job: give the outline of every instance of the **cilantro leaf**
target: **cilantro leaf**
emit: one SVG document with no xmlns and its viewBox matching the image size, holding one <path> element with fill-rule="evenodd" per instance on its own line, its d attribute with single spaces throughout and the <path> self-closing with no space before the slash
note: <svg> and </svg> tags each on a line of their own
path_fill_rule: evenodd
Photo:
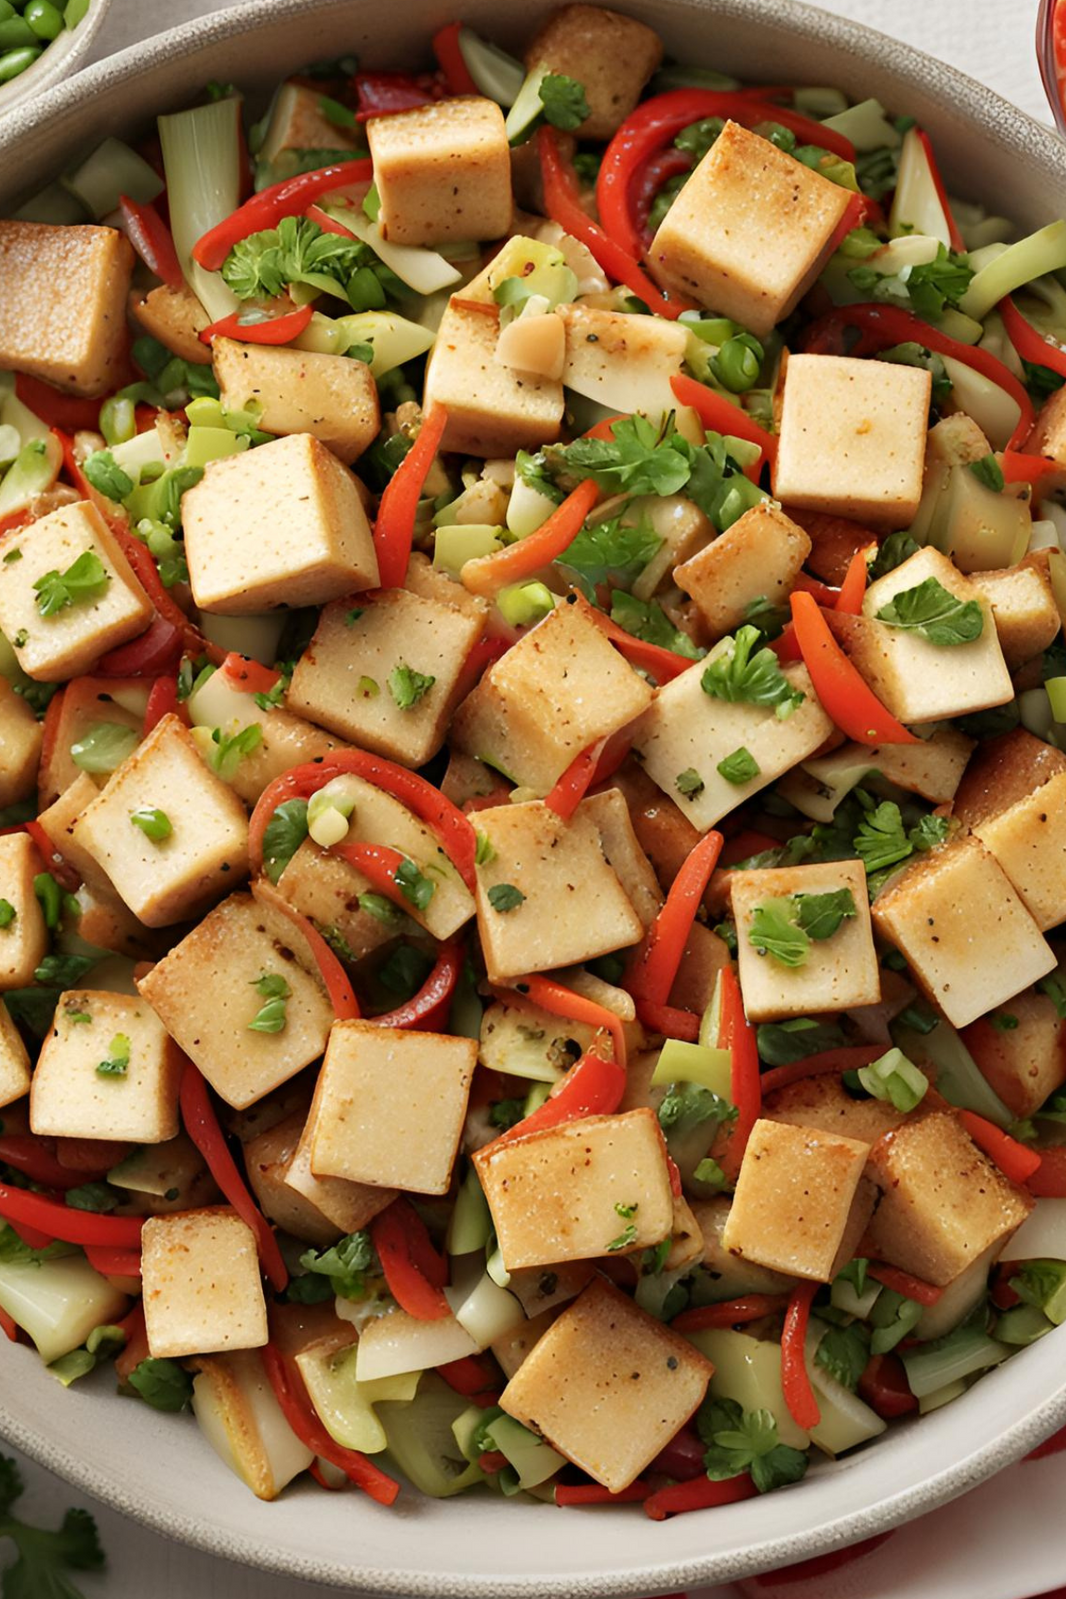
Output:
<svg viewBox="0 0 1066 1599">
<path fill-rule="evenodd" d="M 717 764 L 717 770 L 722 777 L 732 784 L 738 785 L 751 781 L 761 775 L 761 769 L 755 759 L 745 747 L 741 746 Z"/>
<path fill-rule="evenodd" d="M 831 1326 L 819 1342 L 815 1359 L 817 1364 L 850 1391 L 855 1392 L 869 1358 L 870 1333 L 863 1323 L 856 1321 L 847 1326 Z"/>
<path fill-rule="evenodd" d="M 873 557 L 867 562 L 867 576 L 870 583 L 891 571 L 918 552 L 919 546 L 905 529 L 890 534 L 883 540 Z"/>
<path fill-rule="evenodd" d="M 868 875 L 907 860 L 912 851 L 912 847 L 907 837 L 899 807 L 894 801 L 884 801 L 864 817 L 854 838 L 854 852 L 864 862 Z"/>
<path fill-rule="evenodd" d="M 749 1471 L 756 1489 L 762 1493 L 801 1479 L 807 1470 L 808 1458 L 807 1453 L 779 1443 L 776 1420 L 768 1410 L 745 1412 L 733 1401 L 710 1400 L 704 1402 L 697 1414 L 697 1427 L 702 1440 L 709 1445 L 704 1460 L 708 1477 L 714 1481 L 727 1479 Z"/>
<path fill-rule="evenodd" d="M 908 832 L 908 839 L 913 849 L 920 852 L 925 852 L 944 842 L 952 831 L 952 822 L 950 818 L 929 813 L 921 818 Z"/>
<path fill-rule="evenodd" d="M 795 896 L 798 906 L 798 924 L 813 941 L 822 941 L 828 939 L 836 932 L 843 921 L 856 916 L 857 912 L 851 889 L 845 887 L 838 890 L 815 894 L 802 894 Z"/>
<path fill-rule="evenodd" d="M 984 614 L 978 600 L 961 601 L 942 586 L 936 578 L 929 577 L 911 589 L 902 591 L 876 613 L 877 619 L 899 629 L 916 632 L 935 645 L 950 646 L 971 642 L 980 637 L 984 626 Z"/>
<path fill-rule="evenodd" d="M 84 604 L 102 597 L 111 581 L 111 576 L 94 550 L 84 550 L 62 574 L 55 569 L 44 574 L 32 584 L 36 594 L 36 606 L 41 616 L 47 618 L 77 604 Z"/>
<path fill-rule="evenodd" d="M 128 1376 L 128 1385 L 151 1407 L 167 1413 L 177 1413 L 191 1403 L 193 1389 L 191 1377 L 176 1360 L 148 1357 L 140 1362 Z"/>
<path fill-rule="evenodd" d="M 97 957 L 92 957 L 77 955 L 49 954 L 44 957 L 34 973 L 35 981 L 47 987 L 64 989 L 74 987 L 85 974 L 97 964 Z"/>
<path fill-rule="evenodd" d="M 633 636 L 692 660 L 701 659 L 704 652 L 696 646 L 688 635 L 673 625 L 657 601 L 643 602 L 620 588 L 612 592 L 611 619 Z"/>
<path fill-rule="evenodd" d="M 590 116 L 590 110 L 583 85 L 576 80 L 563 74 L 547 73 L 539 86 L 539 96 L 544 109 L 545 118 L 551 125 L 564 131 L 574 131 Z"/>
<path fill-rule="evenodd" d="M 404 898 L 417 909 L 423 911 L 427 908 L 435 892 L 435 885 L 419 868 L 413 860 L 406 859 L 396 868 L 394 879 Z"/>
<path fill-rule="evenodd" d="M 513 885 L 504 883 L 491 887 L 488 891 L 488 899 L 491 906 L 496 912 L 503 913 L 513 911 L 525 901 L 526 895 Z"/>
<path fill-rule="evenodd" d="M 680 1081 L 669 1085 L 657 1113 L 660 1126 L 665 1133 L 675 1129 L 688 1131 L 708 1120 L 714 1119 L 720 1122 L 732 1121 L 737 1115 L 736 1109 L 714 1092 L 701 1085 Z"/>
<path fill-rule="evenodd" d="M 361 1299 L 365 1294 L 365 1274 L 375 1266 L 376 1258 L 368 1231 L 359 1231 L 345 1236 L 329 1248 L 322 1251 L 309 1250 L 300 1256 L 300 1263 L 307 1272 L 327 1277 L 334 1296 L 351 1299 Z"/>
<path fill-rule="evenodd" d="M 372 252 L 354 237 L 325 232 L 314 221 L 294 216 L 283 218 L 276 229 L 268 229 L 249 235 L 234 245 L 220 269 L 223 279 L 239 299 L 268 299 L 281 295 L 291 282 L 304 282 L 340 297 L 345 297 L 345 285 L 359 268 L 372 264 Z"/>
<path fill-rule="evenodd" d="M 307 810 L 308 802 L 302 799 L 286 800 L 276 808 L 265 830 L 263 845 L 265 869 L 270 880 L 276 883 L 298 849 L 308 836 Z"/>
<path fill-rule="evenodd" d="M 719 646 L 705 668 L 701 680 L 702 690 L 710 696 L 730 702 L 742 702 L 775 707 L 778 717 L 785 719 L 805 699 L 804 693 L 794 689 L 782 671 L 776 655 L 763 641 L 759 630 L 746 624 Z"/>
<path fill-rule="evenodd" d="M 249 1030 L 270 1034 L 276 1034 L 284 1030 L 287 1020 L 287 1001 L 291 994 L 291 990 L 284 976 L 264 972 L 253 984 L 259 996 L 266 1001 L 248 1024 Z"/>
<path fill-rule="evenodd" d="M 678 774 L 675 780 L 675 787 L 682 796 L 688 799 L 695 799 L 705 791 L 705 782 L 694 768 L 689 768 Z"/>
<path fill-rule="evenodd" d="M 781 1066 L 844 1045 L 844 1035 L 837 1023 L 823 1023 L 802 1017 L 779 1023 L 760 1024 L 757 1029 L 757 1046 L 760 1059 L 768 1066 Z"/>
<path fill-rule="evenodd" d="M 400 710 L 410 710 L 426 695 L 436 682 L 436 676 L 421 673 L 400 661 L 390 674 L 388 680 L 388 686 L 394 702 Z"/>
<path fill-rule="evenodd" d="M 1002 492 L 1005 486 L 1005 480 L 1002 468 L 994 453 L 989 453 L 980 459 L 967 463 L 969 469 L 982 485 L 996 493 Z"/>
<path fill-rule="evenodd" d="M 904 268 L 899 275 L 914 310 L 922 318 L 928 320 L 938 317 L 948 305 L 956 306 L 967 291 L 974 274 L 965 257 L 948 249 L 940 243 L 934 261 Z"/>
<path fill-rule="evenodd" d="M 798 924 L 798 915 L 794 898 L 774 898 L 754 908 L 748 933 L 748 942 L 760 956 L 768 955 L 780 964 L 790 968 L 797 968 L 805 963 L 809 954 L 810 940 L 807 934 Z"/>
<path fill-rule="evenodd" d="M 218 727 L 213 730 L 212 737 L 215 747 L 209 755 L 209 766 L 225 781 L 231 780 L 244 757 L 255 752 L 263 743 L 263 729 L 260 723 L 252 723 L 231 736 L 225 737 Z"/>
<path fill-rule="evenodd" d="M 676 433 L 656 426 L 639 414 L 616 421 L 612 426 L 612 438 L 608 440 L 581 438 L 566 446 L 551 446 L 542 452 L 548 464 L 579 480 L 591 477 L 605 492 L 664 496 L 678 492 L 688 482 L 691 468 L 684 440 Z"/>
<path fill-rule="evenodd" d="M 662 546 L 663 542 L 643 517 L 636 526 L 625 525 L 620 516 L 600 523 L 596 527 L 582 529 L 565 552 L 557 558 L 558 563 L 572 570 L 590 586 L 609 583 L 623 589 L 629 589 Z"/>
<path fill-rule="evenodd" d="M 82 472 L 89 483 L 96 491 L 119 503 L 134 490 L 135 485 L 133 480 L 118 464 L 109 448 L 91 453 L 82 464 Z"/>
<path fill-rule="evenodd" d="M 24 1485 L 15 1461 L 0 1455 L 0 1537 L 11 1538 L 18 1558 L 3 1571 L 2 1588 L 4 1599 L 82 1599 L 82 1592 L 66 1577 L 67 1570 L 88 1571 L 100 1569 L 105 1561 L 94 1518 L 82 1509 L 68 1509 L 59 1528 L 52 1531 L 28 1525 L 12 1514 L 13 1506 L 23 1492 Z"/>
</svg>

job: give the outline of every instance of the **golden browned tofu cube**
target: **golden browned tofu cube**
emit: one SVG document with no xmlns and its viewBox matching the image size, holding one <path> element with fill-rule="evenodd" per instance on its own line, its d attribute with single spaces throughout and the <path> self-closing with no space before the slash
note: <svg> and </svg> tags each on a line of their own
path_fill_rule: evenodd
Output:
<svg viewBox="0 0 1066 1599">
<path fill-rule="evenodd" d="M 359 906 L 360 896 L 371 890 L 370 881 L 342 858 L 307 839 L 299 847 L 278 879 L 279 890 L 300 913 L 310 918 L 318 927 L 343 940 L 353 959 L 358 960 L 395 937 L 398 919 L 375 915 Z"/>
<path fill-rule="evenodd" d="M 594 1281 L 539 1339 L 505 1389 L 500 1402 L 506 1412 L 548 1440 L 552 1446 L 613 1493 L 627 1487 L 676 1433 L 704 1398 L 713 1367 L 689 1342 L 674 1333 L 601 1278 Z"/>
<path fill-rule="evenodd" d="M 1059 1016 L 1055 1003 L 1048 995 L 1028 990 L 1010 999 L 1008 1009 L 977 1020 L 960 1033 L 962 1041 L 995 1093 L 1018 1120 L 1029 1119 L 1066 1080 L 1066 1022 Z"/>
<path fill-rule="evenodd" d="M 858 1099 L 847 1092 L 839 1078 L 833 1074 L 802 1079 L 775 1091 L 764 1100 L 762 1111 L 763 1119 L 822 1131 L 870 1145 L 905 1120 L 904 1113 L 897 1111 L 890 1102 L 870 1097 Z"/>
<path fill-rule="evenodd" d="M 117 901 L 117 896 L 108 876 L 95 857 L 76 837 L 77 818 L 99 797 L 100 789 L 90 774 L 83 772 L 37 817 L 42 830 L 55 847 L 55 851 L 74 867 L 95 895 Z"/>
<path fill-rule="evenodd" d="M 181 359 L 199 365 L 210 365 L 212 359 L 211 348 L 198 337 L 210 323 L 211 319 L 191 289 L 183 282 L 179 288 L 162 283 L 146 293 L 134 291 L 129 296 L 128 309 L 131 316 L 144 331 Z"/>
<path fill-rule="evenodd" d="M 25 988 L 33 983 L 35 971 L 48 951 L 49 937 L 42 909 L 34 893 L 34 878 L 41 869 L 40 855 L 28 834 L 17 832 L 0 838 L 0 944 L 0 991 Z"/>
<path fill-rule="evenodd" d="M 424 405 L 427 410 L 435 401 L 444 404 L 448 414 L 442 449 L 484 457 L 513 456 L 518 449 L 534 450 L 559 438 L 564 408 L 562 382 L 514 370 L 495 360 L 499 331 L 499 315 L 469 308 L 465 303 L 452 299 L 444 313 L 426 369 Z"/>
<path fill-rule="evenodd" d="M 598 826 L 580 805 L 568 823 L 539 800 L 485 809 L 478 814 L 477 827 L 495 853 L 476 868 L 478 926 L 490 982 L 499 982 L 515 976 L 581 962 L 635 943 L 642 936 L 643 924 L 604 853 Z"/>
<path fill-rule="evenodd" d="M 289 80 L 281 85 L 271 107 L 269 120 L 259 153 L 261 158 L 273 162 L 284 150 L 331 150 L 354 149 L 357 141 L 355 129 L 341 126 L 326 114 L 324 97 L 315 87 Z"/>
<path fill-rule="evenodd" d="M 0 808 L 13 805 L 29 797 L 36 787 L 43 742 L 43 726 L 26 700 L 16 693 L 6 678 L 0 678 Z"/>
<path fill-rule="evenodd" d="M 976 571 L 969 574 L 969 580 L 990 602 L 999 642 L 1008 670 L 1012 672 L 1041 653 L 1054 639 L 1062 626 L 1048 576 L 1037 567 L 1019 566 L 1005 570 Z"/>
<path fill-rule="evenodd" d="M 1026 798 L 1054 777 L 1066 773 L 1066 754 L 1020 727 L 976 745 L 956 793 L 953 814 L 965 826 L 973 830 Z"/>
<path fill-rule="evenodd" d="M 297 932 L 284 916 L 245 894 L 235 894 L 216 907 L 140 981 L 139 987 L 173 1037 L 227 1103 L 239 1108 L 254 1103 L 322 1054 L 334 1014 L 317 971 L 311 976 L 311 955 L 301 950 Z M 263 980 L 283 978 L 289 992 L 284 998 L 284 1023 L 279 1031 L 262 1031 L 252 1025 L 271 996 L 259 991 Z"/>
<path fill-rule="evenodd" d="M 519 1139 L 493 1142 L 472 1156 L 492 1215 L 504 1263 L 508 1270 L 613 1254 L 631 1253 L 662 1241 L 672 1233 L 673 1203 L 665 1146 L 655 1113 L 646 1107 L 620 1114 L 589 1117 Z"/>
<path fill-rule="evenodd" d="M 646 772 L 638 760 L 631 758 L 611 778 L 612 784 L 620 789 L 628 804 L 635 835 L 648 856 L 660 881 L 669 885 L 700 838 L 700 833 L 681 811 L 673 799 L 666 796 Z"/>
<path fill-rule="evenodd" d="M 193 1383 L 192 1408 L 202 1433 L 218 1455 L 261 1500 L 272 1501 L 292 1479 L 314 1462 L 314 1456 L 290 1428 L 265 1372 L 261 1358 L 254 1350 L 235 1350 L 225 1354 L 201 1357 L 195 1361 L 196 1373 Z"/>
<path fill-rule="evenodd" d="M 72 750 L 92 729 L 105 726 L 114 731 L 109 734 L 121 743 L 121 730 L 125 730 L 127 750 L 141 739 L 151 679 L 145 679 L 143 687 L 127 683 L 117 684 L 113 678 L 85 676 L 73 691 L 58 697 L 51 727 L 55 731 L 41 762 L 38 784 L 39 805 L 44 810 L 79 780 L 83 770 L 73 758 Z M 103 787 L 110 773 L 89 773 L 98 789 Z"/>
<path fill-rule="evenodd" d="M 758 1022 L 877 1004 L 880 999 L 880 970 L 873 942 L 865 869 L 860 861 L 835 861 L 822 864 L 775 869 L 738 870 L 730 873 L 730 889 L 737 932 L 740 980 L 748 1019 Z M 810 938 L 805 960 L 794 967 L 782 962 L 757 942 L 761 906 L 774 910 L 775 902 L 799 898 L 800 906 L 780 907 L 787 920 L 802 909 L 802 897 L 836 893 L 841 890 L 850 891 L 854 910 L 828 938 Z"/>
<path fill-rule="evenodd" d="M 303 1131 L 305 1117 L 298 1111 L 264 1131 L 244 1146 L 244 1159 L 248 1180 L 259 1206 L 268 1219 L 284 1230 L 319 1247 L 324 1247 L 337 1239 L 340 1229 L 303 1195 L 288 1184 L 287 1177 Z"/>
<path fill-rule="evenodd" d="M 0 1109 L 23 1097 L 30 1089 L 31 1073 L 29 1056 L 24 1043 L 2 1000 L 0 1000 Z"/>
<path fill-rule="evenodd" d="M 877 898 L 872 911 L 875 928 L 904 954 L 919 982 L 957 1028 L 1010 999 L 1055 968 L 1056 957 L 999 863 L 977 838 L 967 836 L 927 853 L 906 868 Z"/>
<path fill-rule="evenodd" d="M 574 603 L 559 606 L 514 644 L 484 675 L 456 713 L 450 736 L 451 744 L 501 771 L 513 781 L 545 795 L 579 753 L 635 719 L 652 702 L 652 690 L 607 641 L 590 617 L 588 603 L 578 595 Z"/>
<path fill-rule="evenodd" d="M 870 1148 L 866 1142 L 812 1128 L 763 1120 L 756 1121 L 745 1150 L 722 1242 L 730 1252 L 769 1269 L 828 1283 L 842 1264 L 842 1248 L 849 1240 L 853 1205 L 862 1200 L 858 1192 Z"/>
<path fill-rule="evenodd" d="M 92 226 L 60 226 L 10 220 L 0 222 L 0 280 L 5 286 L 0 308 L 0 368 L 28 373 L 71 393 L 89 396 L 104 395 L 124 380 L 126 356 L 126 298 L 135 257 L 127 238 L 115 228 Z"/>
<path fill-rule="evenodd" d="M 604 855 L 615 871 L 624 890 L 645 927 L 650 926 L 662 905 L 664 896 L 653 866 L 637 839 L 627 802 L 619 788 L 612 787 L 588 796 L 582 803 L 585 813 L 593 820 L 599 831 Z"/>
<path fill-rule="evenodd" d="M 974 833 L 996 858 L 1039 927 L 1044 931 L 1066 920 L 1066 774 L 1059 774 L 1007 809 L 975 825 Z"/>
<path fill-rule="evenodd" d="M 442 1194 L 447 1191 L 463 1125 L 477 1053 L 476 1040 L 424 1032 L 404 1032 L 377 1026 L 371 1022 L 339 1021 L 332 1028 L 316 1093 L 317 1115 L 311 1150 L 311 1166 L 315 1176 L 338 1177 L 381 1187 L 395 1187 L 427 1194 Z"/>
<path fill-rule="evenodd" d="M 44 1042 L 34 1074 L 30 1100 L 30 1125 L 35 1134 L 77 1138 L 103 1138 L 155 1144 L 174 1138 L 179 1131 L 178 1093 L 182 1063 L 180 1053 L 147 1001 L 132 995 L 81 989 L 64 992 L 59 1001 L 52 1028 Z"/>
<path fill-rule="evenodd" d="M 383 237 L 393 243 L 414 246 L 498 239 L 510 230 L 513 209 L 509 149 L 502 111 L 492 100 L 477 96 L 458 96 L 388 116 L 369 118 L 365 130 L 374 166 L 374 177 L 381 203 L 379 222 Z"/>
<path fill-rule="evenodd" d="M 562 305 L 557 309 L 566 334 L 562 376 L 563 386 L 615 412 L 640 412 L 657 421 L 665 414 L 676 410 L 677 404 L 669 379 L 680 374 L 687 348 L 688 334 L 682 324 L 655 317 L 611 311 L 579 303 Z"/>
<path fill-rule="evenodd" d="M 888 781 L 906 790 L 919 794 L 936 805 L 948 803 L 956 794 L 975 742 L 953 728 L 943 726 L 916 745 L 882 745 L 869 750 L 870 762 Z"/>
<path fill-rule="evenodd" d="M 147 1219 L 142 1232 L 143 1300 L 149 1350 L 152 1358 L 179 1358 L 200 1353 L 261 1347 L 268 1341 L 267 1314 L 252 1228 L 231 1210 L 219 1207 Z"/>
<path fill-rule="evenodd" d="M 20 558 L 0 563 L 0 629 L 12 644 L 21 667 L 32 677 L 54 682 L 85 673 L 105 652 L 145 631 L 155 611 L 100 512 L 87 500 L 62 507 L 8 535 L 3 543 L 8 557 L 18 550 Z M 103 568 L 98 584 L 90 590 L 61 590 L 57 583 L 81 557 L 94 556 Z M 54 596 L 59 606 L 45 615 L 40 605 L 50 606 Z M 53 580 L 48 587 L 34 588 L 45 578 Z"/>
<path fill-rule="evenodd" d="M 366 363 L 348 357 L 242 343 L 218 337 L 212 343 L 214 369 L 224 408 L 238 410 L 253 402 L 261 407 L 260 427 L 277 435 L 305 433 L 318 438 L 342 463 L 349 465 L 369 447 L 381 427 L 376 384 Z"/>
<path fill-rule="evenodd" d="M 698 165 L 658 228 L 648 253 L 652 273 L 662 284 L 738 321 L 760 338 L 769 333 L 792 309 L 815 280 L 829 254 L 833 236 L 848 203 L 847 192 L 750 131 L 729 120 L 720 135 Z"/>
<path fill-rule="evenodd" d="M 745 621 L 754 602 L 764 600 L 771 605 L 786 604 L 796 578 L 811 549 L 810 537 L 772 502 L 764 502 L 749 509 L 723 533 L 674 570 L 674 581 L 690 595 L 711 639 L 733 631 Z"/>
<path fill-rule="evenodd" d="M 485 616 L 466 614 L 453 606 L 398 589 L 391 588 L 361 607 L 344 600 L 324 609 L 312 641 L 298 661 L 288 695 L 289 704 L 315 722 L 369 750 L 414 767 L 424 764 L 443 745 L 452 713 L 460 697 L 465 662 L 483 630 Z"/>
<path fill-rule="evenodd" d="M 544 67 L 550 73 L 571 77 L 582 83 L 590 115 L 579 125 L 582 138 L 608 139 L 637 105 L 642 89 L 662 61 L 663 45 L 652 28 L 634 18 L 595 5 L 571 4 L 550 13 L 526 49 L 524 60 L 529 73 Z"/>
<path fill-rule="evenodd" d="M 870 1151 L 869 1169 L 883 1193 L 862 1243 L 862 1253 L 906 1270 L 939 1287 L 948 1284 L 996 1242 L 1004 1245 L 1034 1207 L 1027 1191 L 1010 1182 L 973 1142 L 954 1115 L 936 1112 L 907 1122 L 878 1141 Z"/>
<path fill-rule="evenodd" d="M 1028 452 L 1048 457 L 1058 463 L 1063 471 L 1059 474 L 1043 481 L 1042 488 L 1061 488 L 1066 481 L 1066 395 L 1061 390 L 1057 390 L 1045 400 L 1024 448 Z"/>
<path fill-rule="evenodd" d="M 256 614 L 281 606 L 317 605 L 377 585 L 378 570 L 371 532 L 358 487 L 350 471 L 316 437 L 301 432 L 208 464 L 203 477 L 182 499 L 185 547 L 194 597 L 202 610 L 231 615 Z"/>
<path fill-rule="evenodd" d="M 845 357 L 802 354 L 789 357 L 786 368 L 777 456 L 773 478 L 775 496 L 784 504 L 900 528 L 912 522 L 921 498 L 931 382 L 930 374 L 919 368 Z"/>
<path fill-rule="evenodd" d="M 723 1194 L 707 1200 L 694 1200 L 692 1208 L 703 1238 L 703 1266 L 714 1286 L 715 1298 L 723 1301 L 749 1293 L 775 1294 L 788 1291 L 794 1284 L 794 1278 L 766 1268 L 729 1252 L 723 1241 L 732 1203 L 732 1196 Z"/>
<path fill-rule="evenodd" d="M 322 1076 L 320 1071 L 314 1098 L 295 1149 L 288 1163 L 283 1180 L 289 1190 L 343 1234 L 360 1231 L 397 1196 L 397 1190 L 332 1176 L 316 1176 L 312 1170 L 311 1157 L 324 1098 Z"/>
</svg>

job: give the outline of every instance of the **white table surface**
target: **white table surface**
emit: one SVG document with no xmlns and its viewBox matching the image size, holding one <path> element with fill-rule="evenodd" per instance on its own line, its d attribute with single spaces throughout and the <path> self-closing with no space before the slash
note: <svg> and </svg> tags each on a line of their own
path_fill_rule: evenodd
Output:
<svg viewBox="0 0 1066 1599">
<path fill-rule="evenodd" d="M 243 1599 L 333 1599 L 337 1590 L 266 1576 L 179 1547 L 105 1509 L 20 1457 L 28 1487 L 22 1508 L 27 1518 L 53 1524 L 68 1506 L 78 1504 L 94 1511 L 109 1558 L 107 1572 L 99 1577 L 78 1577 L 88 1599 Z M 1032 42 L 1037 0 L 824 0 L 824 9 L 854 17 L 945 59 L 1044 121 L 1050 120 L 1036 68 Z M 972 1539 L 972 1520 L 960 1505 L 936 1518 L 938 1537 L 930 1537 L 931 1521 L 895 1537 L 892 1562 L 900 1584 L 865 1586 L 870 1599 L 934 1598 L 953 1599 L 964 1592 L 976 1599 L 982 1565 L 980 1539 Z M 223 0 L 115 0 L 95 43 L 92 60 L 122 49 L 155 31 L 154 24 L 165 19 L 166 27 L 228 7 Z M 1025 1492 L 1034 1528 L 1058 1528 L 1066 1472 L 1030 1468 Z M 936 1553 L 957 1549 L 963 1521 L 966 1526 L 966 1572 L 934 1571 Z M 691 1595 L 691 1599 L 736 1599 L 737 1589 L 714 1589 Z M 994 1514 L 987 1516 L 989 1539 L 998 1538 L 1003 1519 Z M 1066 1552 L 1063 1548 L 1060 1569 L 1049 1580 L 1066 1584 Z"/>
</svg>

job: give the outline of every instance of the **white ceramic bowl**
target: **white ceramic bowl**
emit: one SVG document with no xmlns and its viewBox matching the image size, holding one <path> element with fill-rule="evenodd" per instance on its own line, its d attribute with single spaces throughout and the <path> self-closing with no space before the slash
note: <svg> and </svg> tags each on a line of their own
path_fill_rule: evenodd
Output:
<svg viewBox="0 0 1066 1599">
<path fill-rule="evenodd" d="M 405 1492 L 391 1511 L 354 1494 L 326 1495 L 307 1480 L 273 1505 L 260 1503 L 216 1460 L 190 1418 L 167 1417 L 115 1396 L 106 1378 L 64 1391 L 25 1348 L 0 1351 L 0 1432 L 47 1467 L 155 1529 L 210 1552 L 356 1592 L 452 1599 L 570 1599 L 676 1591 L 815 1555 L 881 1531 L 955 1497 L 1025 1453 L 1066 1419 L 1066 1331 L 1059 1330 L 980 1380 L 964 1398 L 920 1420 L 893 1427 L 880 1441 L 834 1464 L 819 1463 L 800 1486 L 762 1498 L 653 1525 L 636 1508 L 575 1511 L 477 1496 L 440 1502 Z M 917 116 L 932 135 L 950 185 L 1033 227 L 1066 212 L 1066 154 L 1056 137 L 968 78 L 868 29 L 785 0 L 622 0 L 659 29 L 671 54 L 767 81 L 829 83 Z M 258 0 L 163 35 L 100 64 L 0 122 L 0 214 L 7 212 L 81 150 L 183 104 L 210 78 L 263 88 L 305 62 L 356 51 L 367 64 L 403 64 L 407 47 L 423 54 L 428 36 L 450 11 L 436 0 Z M 496 0 L 463 0 L 462 17 L 491 37 L 517 46 L 552 0 L 505 7 Z"/>
<path fill-rule="evenodd" d="M 102 24 L 112 0 L 91 0 L 87 14 L 73 30 L 63 32 L 45 49 L 32 66 L 8 83 L 0 86 L 0 120 L 7 113 L 69 77 L 83 66 L 89 54 L 91 45 Z"/>
</svg>

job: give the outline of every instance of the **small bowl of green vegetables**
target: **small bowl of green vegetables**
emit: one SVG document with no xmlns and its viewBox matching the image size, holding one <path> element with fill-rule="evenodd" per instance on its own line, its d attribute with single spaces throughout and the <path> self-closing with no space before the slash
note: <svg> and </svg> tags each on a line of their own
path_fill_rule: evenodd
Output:
<svg viewBox="0 0 1066 1599">
<path fill-rule="evenodd" d="M 54 85 L 84 64 L 93 38 L 102 22 L 110 0 L 0 0 L 0 115 L 41 91 Z"/>
</svg>

